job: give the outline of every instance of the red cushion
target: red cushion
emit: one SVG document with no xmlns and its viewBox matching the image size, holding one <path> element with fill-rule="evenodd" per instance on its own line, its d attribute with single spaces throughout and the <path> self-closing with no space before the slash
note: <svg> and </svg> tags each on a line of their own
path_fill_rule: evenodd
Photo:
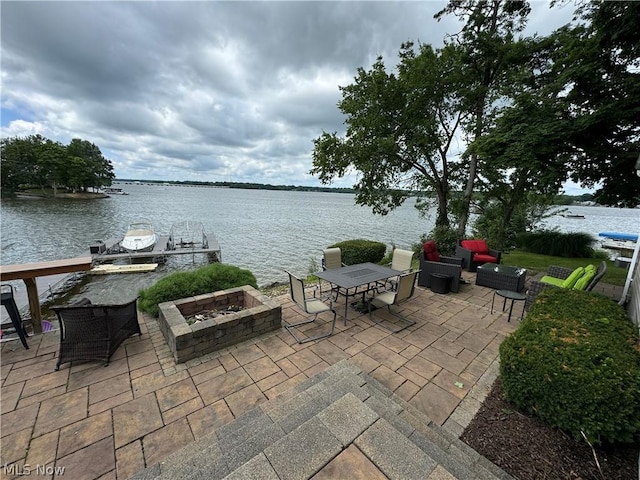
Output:
<svg viewBox="0 0 640 480">
<path fill-rule="evenodd" d="M 497 263 L 497 258 L 487 254 L 474 254 L 473 259 L 474 262 L 478 262 L 478 263 L 482 262 L 487 263 Z"/>
<path fill-rule="evenodd" d="M 481 239 L 476 239 L 474 240 L 465 240 L 461 241 L 461 246 L 466 249 L 470 250 L 475 253 L 484 254 L 489 254 L 489 249 L 487 245 L 485 240 Z"/>
<path fill-rule="evenodd" d="M 423 252 L 424 250 L 426 260 L 430 261 L 439 262 L 440 258 L 439 252 L 438 252 L 434 241 L 430 240 L 423 244 Z"/>
</svg>

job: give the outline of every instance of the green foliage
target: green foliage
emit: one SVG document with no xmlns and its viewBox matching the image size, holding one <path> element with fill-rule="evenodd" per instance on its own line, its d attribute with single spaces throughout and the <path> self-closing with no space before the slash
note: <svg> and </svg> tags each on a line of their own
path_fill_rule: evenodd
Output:
<svg viewBox="0 0 640 480">
<path fill-rule="evenodd" d="M 554 230 L 541 230 L 534 232 L 526 232 L 519 235 L 516 242 L 519 247 L 531 252 L 541 254 L 562 257 L 595 258 L 595 249 L 592 246 L 595 240 L 592 236 L 586 233 L 578 232 L 573 232 L 565 233 Z"/>
<path fill-rule="evenodd" d="M 195 270 L 182 272 L 177 272 L 164 277 L 150 287 L 139 292 L 139 299 L 138 306 L 140 310 L 156 316 L 160 315 L 158 306 L 160 303 L 231 288 L 246 285 L 250 285 L 257 289 L 257 282 L 255 276 L 248 270 L 226 264 L 214 263 Z"/>
<path fill-rule="evenodd" d="M 445 256 L 453 256 L 459 241 L 458 235 L 456 229 L 448 226 L 435 226 L 429 233 L 429 234 L 421 238 L 421 243 L 415 246 L 414 250 L 419 251 L 422 247 L 423 243 L 428 240 L 434 240 L 439 253 Z"/>
<path fill-rule="evenodd" d="M 25 186 L 39 187 L 43 192 L 52 188 L 55 196 L 59 187 L 75 191 L 85 191 L 92 186 L 97 188 L 110 185 L 115 176 L 111 162 L 103 157 L 97 146 L 85 140 L 73 139 L 69 145 L 65 146 L 58 142 L 54 142 L 39 135 L 34 135 L 24 138 L 2 138 L 0 157 L 2 194 L 7 196 L 12 195 Z"/>
<path fill-rule="evenodd" d="M 604 296 L 590 292 L 561 289 L 547 289 L 542 293 L 517 331 L 505 340 L 500 347 L 500 370 L 506 398 L 522 409 L 538 416 L 551 425 L 569 432 L 577 439 L 582 439 L 582 431 L 591 442 L 630 442 L 640 430 L 640 351 L 636 348 L 637 334 L 623 308 Z"/>
<path fill-rule="evenodd" d="M 354 239 L 340 242 L 330 246 L 329 248 L 337 247 L 341 249 L 342 262 L 347 265 L 350 265 L 367 262 L 378 263 L 383 259 L 386 250 L 386 246 L 384 243 L 362 239 Z"/>
<path fill-rule="evenodd" d="M 491 247 L 491 248 L 502 251 L 507 251 L 513 248 L 516 243 L 516 238 L 519 233 L 525 232 L 527 225 L 527 217 L 526 206 L 520 203 L 510 215 L 505 215 L 505 204 L 498 202 L 491 202 L 481 207 L 479 216 L 475 222 L 473 228 L 473 234 L 474 238 L 484 238 Z"/>
</svg>

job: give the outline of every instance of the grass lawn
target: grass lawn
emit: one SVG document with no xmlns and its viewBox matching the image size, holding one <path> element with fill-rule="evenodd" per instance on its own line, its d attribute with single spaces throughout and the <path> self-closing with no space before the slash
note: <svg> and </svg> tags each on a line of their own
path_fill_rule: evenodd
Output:
<svg viewBox="0 0 640 480">
<path fill-rule="evenodd" d="M 503 264 L 521 267 L 529 270 L 528 277 L 532 276 L 541 271 L 546 271 L 549 265 L 557 265 L 573 269 L 581 266 L 585 266 L 591 263 L 597 266 L 602 260 L 593 258 L 573 258 L 557 257 L 530 253 L 519 250 L 514 250 L 508 253 L 503 252 L 502 259 Z M 627 269 L 615 266 L 613 261 L 607 260 L 607 270 L 601 282 L 610 284 L 624 286 L 628 270 Z"/>
</svg>

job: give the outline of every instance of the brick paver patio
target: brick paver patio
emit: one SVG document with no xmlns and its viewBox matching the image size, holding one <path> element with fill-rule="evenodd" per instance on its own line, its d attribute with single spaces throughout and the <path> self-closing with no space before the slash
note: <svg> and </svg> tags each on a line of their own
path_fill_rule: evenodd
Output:
<svg viewBox="0 0 640 480">
<path fill-rule="evenodd" d="M 2 439 L 1 478 L 17 478 L 26 473 L 38 478 L 101 479 L 125 479 L 228 423 L 235 418 L 346 358 L 439 424 L 459 435 L 473 416 L 490 387 L 497 370 L 498 348 L 504 337 L 516 329 L 520 321 L 507 322 L 507 312 L 496 311 L 491 315 L 489 309 L 493 290 L 468 283 L 456 294 L 440 295 L 418 287 L 415 296 L 403 305 L 403 313 L 417 320 L 417 324 L 395 335 L 373 324 L 366 315 L 350 310 L 346 328 L 339 317 L 334 336 L 301 346 L 284 330 L 176 366 L 154 318 L 140 313 L 142 336 L 129 338 L 114 355 L 108 367 L 93 362 L 63 365 L 60 371 L 54 371 L 59 338 L 56 332 L 29 337 L 29 351 L 17 341 L 3 343 L 1 353 L 1 428 Z M 335 478 L 342 471 L 362 471 L 369 478 L 381 478 L 359 451 L 350 447 L 329 463 L 317 478 Z M 300 321 L 301 313 L 286 296 L 278 298 L 283 304 L 283 320 Z M 519 319 L 523 302 L 516 303 L 513 319 Z"/>
</svg>

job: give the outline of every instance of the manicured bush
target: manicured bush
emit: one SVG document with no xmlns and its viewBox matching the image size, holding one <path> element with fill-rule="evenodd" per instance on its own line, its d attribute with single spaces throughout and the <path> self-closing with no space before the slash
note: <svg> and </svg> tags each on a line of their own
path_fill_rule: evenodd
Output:
<svg viewBox="0 0 640 480">
<path fill-rule="evenodd" d="M 596 241 L 592 236 L 586 233 L 576 232 L 565 233 L 553 230 L 543 230 L 539 231 L 524 233 L 519 235 L 516 242 L 519 247 L 532 253 L 571 258 L 593 258 L 595 251 L 592 245 Z"/>
<path fill-rule="evenodd" d="M 439 255 L 454 256 L 456 248 L 459 240 L 457 230 L 450 227 L 442 226 L 437 226 L 432 229 L 428 235 L 422 237 L 419 245 L 414 246 L 414 250 L 418 254 L 426 240 L 434 240 L 438 249 Z"/>
<path fill-rule="evenodd" d="M 339 247 L 341 250 L 342 262 L 346 265 L 350 265 L 367 262 L 378 263 L 384 258 L 386 247 L 385 243 L 361 239 L 354 239 L 340 242 L 330 246 L 330 248 Z"/>
<path fill-rule="evenodd" d="M 156 316 L 160 315 L 158 305 L 163 302 L 175 300 L 245 285 L 250 285 L 257 289 L 257 281 L 252 272 L 235 266 L 218 263 L 214 263 L 194 270 L 173 273 L 162 278 L 149 288 L 139 291 L 138 309 Z"/>
<path fill-rule="evenodd" d="M 640 354 L 635 327 L 628 318 L 624 309 L 606 297 L 596 293 L 562 289 L 547 289 L 542 293 L 516 332 L 506 339 L 500 347 L 500 370 L 506 398 L 525 411 L 538 416 L 548 423 L 570 433 L 577 439 L 582 439 L 582 431 L 592 443 L 609 442 L 632 442 L 635 434 L 640 433 Z"/>
</svg>

